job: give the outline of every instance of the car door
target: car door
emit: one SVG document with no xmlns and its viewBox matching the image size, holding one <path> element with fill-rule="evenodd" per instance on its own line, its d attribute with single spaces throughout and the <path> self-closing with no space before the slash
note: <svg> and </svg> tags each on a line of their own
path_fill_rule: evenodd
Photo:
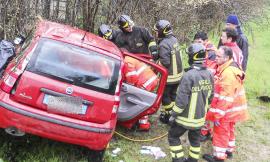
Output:
<svg viewBox="0 0 270 162">
<path fill-rule="evenodd" d="M 124 52 L 124 57 L 128 56 L 136 59 L 144 63 L 148 66 L 150 66 L 153 71 L 158 75 L 159 81 L 159 82 L 155 90 L 156 91 L 151 92 L 141 88 L 139 88 L 133 85 L 131 85 L 123 81 L 121 89 L 120 98 L 120 105 L 118 111 L 118 121 L 123 122 L 146 115 L 152 114 L 158 111 L 158 110 L 160 106 L 161 100 L 166 83 L 167 77 L 167 70 L 163 67 L 157 64 L 142 57 L 126 52 Z"/>
</svg>

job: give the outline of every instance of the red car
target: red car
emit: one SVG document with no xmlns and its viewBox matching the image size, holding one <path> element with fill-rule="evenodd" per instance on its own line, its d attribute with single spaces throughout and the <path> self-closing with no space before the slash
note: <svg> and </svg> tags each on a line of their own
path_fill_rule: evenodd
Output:
<svg viewBox="0 0 270 162">
<path fill-rule="evenodd" d="M 161 98 L 167 78 L 167 73 L 165 69 L 147 60 L 120 50 L 112 43 L 93 34 L 66 25 L 45 21 L 41 21 L 37 26 L 36 30 L 32 37 L 28 38 L 25 43 L 20 54 L 8 65 L 0 82 L 0 127 L 14 135 L 21 135 L 24 133 L 28 133 L 47 138 L 68 143 L 84 146 L 94 151 L 91 155 L 96 156 L 94 161 L 101 161 L 104 152 L 113 134 L 117 121 L 117 116 L 121 124 L 130 128 L 142 116 L 155 113 L 160 106 Z M 160 82 L 155 93 L 146 91 L 125 83 L 122 80 L 122 73 L 124 64 L 122 59 L 127 55 L 133 57 L 151 66 L 156 72 L 160 74 Z"/>
</svg>

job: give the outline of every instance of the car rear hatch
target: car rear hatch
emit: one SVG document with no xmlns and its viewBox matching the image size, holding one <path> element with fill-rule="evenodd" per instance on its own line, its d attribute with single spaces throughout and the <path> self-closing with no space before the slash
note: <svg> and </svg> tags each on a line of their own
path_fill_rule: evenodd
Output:
<svg viewBox="0 0 270 162">
<path fill-rule="evenodd" d="M 23 74 L 22 74 L 13 91 L 11 97 L 15 100 L 19 102 L 50 113 L 59 114 L 70 117 L 98 123 L 103 123 L 111 119 L 111 117 L 116 101 L 115 91 L 119 82 L 120 60 L 109 56 L 99 50 L 98 51 L 90 50 L 66 43 L 46 38 L 42 38 L 39 42 Z"/>
</svg>

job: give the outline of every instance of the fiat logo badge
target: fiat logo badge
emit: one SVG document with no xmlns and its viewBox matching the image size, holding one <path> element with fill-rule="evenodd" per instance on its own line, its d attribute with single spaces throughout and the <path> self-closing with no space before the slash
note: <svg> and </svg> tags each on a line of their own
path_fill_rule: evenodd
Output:
<svg viewBox="0 0 270 162">
<path fill-rule="evenodd" d="M 66 93 L 70 95 L 71 93 L 72 95 L 73 91 L 72 87 L 67 87 L 66 89 Z"/>
</svg>

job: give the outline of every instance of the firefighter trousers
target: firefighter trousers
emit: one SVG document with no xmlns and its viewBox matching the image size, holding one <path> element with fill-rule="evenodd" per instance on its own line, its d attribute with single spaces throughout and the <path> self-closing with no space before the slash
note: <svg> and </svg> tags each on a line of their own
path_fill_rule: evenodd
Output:
<svg viewBox="0 0 270 162">
<path fill-rule="evenodd" d="M 176 93 L 178 86 L 178 84 L 170 84 L 172 85 L 167 85 L 166 84 L 165 89 L 163 93 L 162 100 L 162 111 L 168 111 L 172 110 L 173 105 L 174 107 L 174 102 L 176 97 Z"/>
<path fill-rule="evenodd" d="M 219 159 L 226 159 L 227 155 L 226 156 L 226 151 L 229 152 L 233 152 L 235 148 L 235 133 L 234 135 L 235 129 L 235 122 L 220 122 L 220 125 L 218 126 L 214 126 L 213 133 L 213 155 Z"/>
<path fill-rule="evenodd" d="M 178 125 L 175 121 L 171 126 L 171 127 L 168 134 L 168 139 L 170 147 L 171 154 L 173 161 L 181 162 L 184 161 L 184 153 L 180 138 L 187 130 L 188 132 L 188 138 L 190 143 L 189 154 L 189 161 L 196 162 L 198 161 L 200 154 L 200 129 L 192 130 L 187 129 L 180 125 Z"/>
</svg>

